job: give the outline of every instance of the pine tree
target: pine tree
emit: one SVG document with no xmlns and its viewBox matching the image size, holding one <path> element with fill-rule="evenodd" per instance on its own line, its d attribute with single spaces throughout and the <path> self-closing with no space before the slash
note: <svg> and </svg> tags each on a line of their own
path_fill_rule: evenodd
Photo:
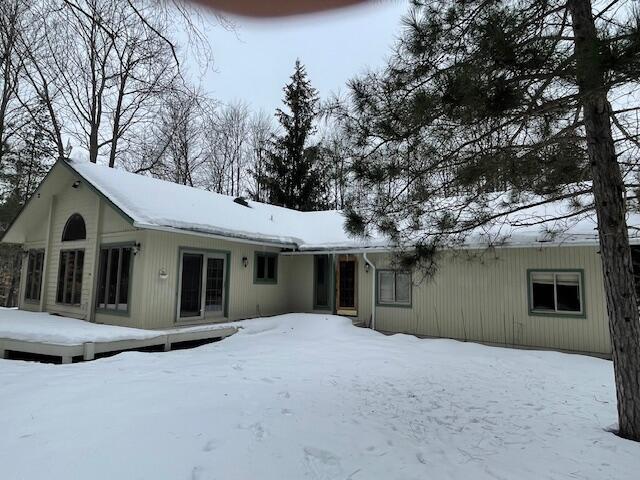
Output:
<svg viewBox="0 0 640 480">
<path fill-rule="evenodd" d="M 276 117 L 284 133 L 273 138 L 265 167 L 265 177 L 263 183 L 267 190 L 269 202 L 273 204 L 303 211 L 316 210 L 324 207 L 323 194 L 324 189 L 319 161 L 320 148 L 309 144 L 311 135 L 315 133 L 314 121 L 318 114 L 318 93 L 311 85 L 304 66 L 296 59 L 294 72 L 289 83 L 284 88 L 284 103 L 287 111 L 277 108 Z"/>
<path fill-rule="evenodd" d="M 371 196 L 348 213 L 350 230 L 361 233 L 374 226 L 391 236 L 400 246 L 414 244 L 408 259 L 430 265 L 435 249 L 458 246 L 472 232 L 495 224 L 509 226 L 509 215 L 531 205 L 542 205 L 558 201 L 573 202 L 573 210 L 554 217 L 518 219 L 520 224 L 569 223 L 591 212 L 596 212 L 618 399 L 619 435 L 640 441 L 640 325 L 625 214 L 634 204 L 627 204 L 625 179 L 633 180 L 639 169 L 638 106 L 633 97 L 640 81 L 640 16 L 628 1 L 603 2 L 596 11 L 589 0 L 501 0 L 485 1 L 415 0 L 394 58 L 382 74 L 374 73 L 351 82 L 354 105 L 350 112 L 350 127 L 365 151 L 355 162 L 354 174 L 369 185 Z M 502 188 L 510 191 L 498 208 L 491 201 Z M 456 199 L 443 204 L 442 197 L 455 193 Z"/>
<path fill-rule="evenodd" d="M 42 126 L 46 125 L 47 117 L 44 108 L 39 108 L 35 105 L 32 121 L 23 126 L 15 144 L 5 143 L 3 164 L 0 173 L 0 233 L 3 233 L 22 207 L 31 196 L 54 162 L 56 151 L 56 146 Z M 0 250 L 0 280 L 5 283 L 3 306 L 14 306 L 17 300 L 16 295 L 19 283 L 22 254 L 22 248 L 14 245 L 1 245 Z"/>
</svg>

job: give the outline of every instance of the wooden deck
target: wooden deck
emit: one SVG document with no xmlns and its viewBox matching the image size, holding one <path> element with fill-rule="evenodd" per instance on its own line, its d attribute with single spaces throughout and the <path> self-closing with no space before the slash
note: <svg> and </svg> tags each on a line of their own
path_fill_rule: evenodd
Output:
<svg viewBox="0 0 640 480">
<path fill-rule="evenodd" d="M 200 341 L 217 340 L 230 336 L 237 332 L 238 328 L 234 326 L 223 326 L 204 330 L 182 329 L 177 329 L 170 331 L 160 331 L 157 336 L 141 339 L 120 339 L 112 341 L 90 341 L 74 344 L 60 344 L 44 341 L 29 341 L 4 337 L 0 338 L 0 358 L 7 358 L 9 352 L 14 352 L 53 357 L 59 357 L 63 364 L 73 363 L 74 359 L 83 360 L 93 360 L 97 355 L 153 347 L 161 347 L 165 351 L 171 350 L 173 345 Z"/>
</svg>

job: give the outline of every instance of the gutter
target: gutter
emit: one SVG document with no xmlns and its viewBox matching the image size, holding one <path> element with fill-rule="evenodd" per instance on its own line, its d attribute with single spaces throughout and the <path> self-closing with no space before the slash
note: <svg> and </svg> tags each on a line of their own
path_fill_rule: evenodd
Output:
<svg viewBox="0 0 640 480">
<path fill-rule="evenodd" d="M 254 240 L 249 238 L 227 234 L 226 235 L 220 234 L 196 231 L 197 230 L 182 229 L 173 227 L 148 224 L 134 222 L 133 226 L 138 229 L 158 231 L 205 237 L 228 241 L 237 243 L 282 248 L 297 248 L 297 244 L 292 243 L 264 240 Z M 279 253 L 284 255 L 284 252 Z"/>
<path fill-rule="evenodd" d="M 372 303 L 371 329 L 375 331 L 376 307 L 376 266 L 370 260 L 367 255 L 367 252 L 363 252 L 363 257 L 365 261 L 372 269 L 373 276 L 372 287 Z"/>
<path fill-rule="evenodd" d="M 495 249 L 511 249 L 534 248 L 538 249 L 547 248 L 582 247 L 599 247 L 598 239 L 592 240 L 570 241 L 557 242 L 551 241 L 530 241 L 519 243 L 495 244 L 496 245 L 482 244 L 475 244 L 444 248 L 440 251 L 472 250 Z M 282 252 L 281 255 L 289 255 L 293 256 L 298 255 L 327 254 L 362 254 L 366 252 L 373 253 L 381 253 L 392 252 L 398 248 L 389 245 L 388 247 L 373 247 L 347 248 L 343 249 L 336 247 L 306 249 L 287 252 Z M 629 238 L 630 245 L 640 245 L 640 237 Z M 404 249 L 411 252 L 415 247 L 409 246 Z"/>
</svg>

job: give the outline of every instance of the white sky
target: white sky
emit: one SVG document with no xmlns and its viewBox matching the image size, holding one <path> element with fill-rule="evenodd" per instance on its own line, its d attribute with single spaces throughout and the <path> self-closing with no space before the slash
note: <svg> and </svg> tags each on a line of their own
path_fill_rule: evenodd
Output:
<svg viewBox="0 0 640 480">
<path fill-rule="evenodd" d="M 216 27 L 208 33 L 214 56 L 214 65 L 205 72 L 202 81 L 203 89 L 217 99 L 226 102 L 244 100 L 252 110 L 257 111 L 261 109 L 269 113 L 281 105 L 282 89 L 292 73 L 295 60 L 299 58 L 306 66 L 312 84 L 319 92 L 322 99 L 326 99 L 331 93 L 346 92 L 345 82 L 370 67 L 375 68 L 383 65 L 400 30 L 400 18 L 408 9 L 408 0 L 371 1 L 369 4 L 336 12 L 282 20 L 252 20 L 232 18 L 237 27 L 235 32 Z"/>
</svg>

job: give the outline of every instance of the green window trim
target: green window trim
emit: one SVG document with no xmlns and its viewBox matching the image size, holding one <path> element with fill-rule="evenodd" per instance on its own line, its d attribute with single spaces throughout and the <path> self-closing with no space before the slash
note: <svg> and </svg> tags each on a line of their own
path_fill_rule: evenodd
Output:
<svg viewBox="0 0 640 480">
<path fill-rule="evenodd" d="M 254 254 L 254 273 L 253 278 L 254 280 L 254 284 L 278 284 L 278 254 L 274 252 L 257 252 L 257 250 Z M 268 277 L 268 261 L 270 258 L 274 259 L 274 270 L 272 278 Z M 261 279 L 258 275 L 258 266 L 260 259 L 264 259 L 264 275 Z"/>
<path fill-rule="evenodd" d="M 575 268 L 573 269 L 539 269 L 536 268 L 532 269 L 527 269 L 527 289 L 528 311 L 528 316 L 535 316 L 559 318 L 587 318 L 586 309 L 585 280 L 584 269 Z M 537 310 L 533 308 L 533 288 L 532 275 L 536 273 L 553 273 L 551 274 L 574 273 L 579 275 L 579 295 L 581 308 L 581 312 L 571 312 L 573 311 L 564 312 L 560 310 L 551 310 Z M 556 284 L 554 283 L 554 289 Z"/>
<path fill-rule="evenodd" d="M 45 249 L 38 248 L 40 249 L 29 249 L 27 253 L 27 269 L 25 283 L 24 299 L 25 303 L 34 304 L 39 304 L 41 300 L 41 295 L 44 266 L 45 253 Z M 38 271 L 38 257 L 39 259 L 40 268 Z M 35 277 L 37 277 L 37 281 L 33 281 Z"/>
<path fill-rule="evenodd" d="M 404 308 L 412 309 L 413 293 L 413 282 L 411 281 L 409 292 L 409 302 L 385 302 L 380 300 L 380 283 L 379 279 L 381 273 L 390 272 L 394 273 L 394 298 L 395 296 L 395 290 L 397 286 L 397 279 L 396 275 L 399 273 L 403 273 L 408 274 L 412 277 L 411 271 L 407 270 L 381 269 L 379 268 L 375 270 L 375 286 L 376 306 L 379 307 Z"/>
<path fill-rule="evenodd" d="M 230 279 L 231 261 L 231 252 L 228 250 L 206 249 L 194 247 L 188 247 L 180 246 L 178 249 L 175 289 L 174 320 L 174 324 L 184 324 L 185 320 L 181 318 L 179 314 L 180 292 L 180 273 L 183 253 L 200 253 L 204 255 L 211 254 L 224 255 L 226 263 L 226 267 L 224 283 L 223 318 L 229 318 Z M 206 323 L 211 320 L 206 318 L 203 320 L 198 320 L 197 323 Z"/>
<path fill-rule="evenodd" d="M 97 271 L 98 275 L 95 285 L 95 313 L 127 317 L 130 316 L 132 297 L 133 277 L 133 268 L 136 254 L 134 248 L 137 242 L 127 242 L 108 244 L 102 244 L 98 249 L 98 266 Z M 100 262 L 102 251 L 119 250 L 119 264 L 122 260 L 122 251 L 125 249 L 130 249 L 127 294 L 127 308 L 123 310 L 112 308 L 100 307 L 101 303 L 106 305 L 106 301 L 101 302 L 99 297 L 102 274 L 101 266 Z M 119 286 L 116 292 L 116 300 L 118 300 L 119 292 Z M 111 254 L 108 253 L 107 262 L 108 262 Z M 117 284 L 119 285 L 121 279 L 118 279 Z M 107 291 L 105 286 L 105 295 L 107 295 Z"/>
</svg>

